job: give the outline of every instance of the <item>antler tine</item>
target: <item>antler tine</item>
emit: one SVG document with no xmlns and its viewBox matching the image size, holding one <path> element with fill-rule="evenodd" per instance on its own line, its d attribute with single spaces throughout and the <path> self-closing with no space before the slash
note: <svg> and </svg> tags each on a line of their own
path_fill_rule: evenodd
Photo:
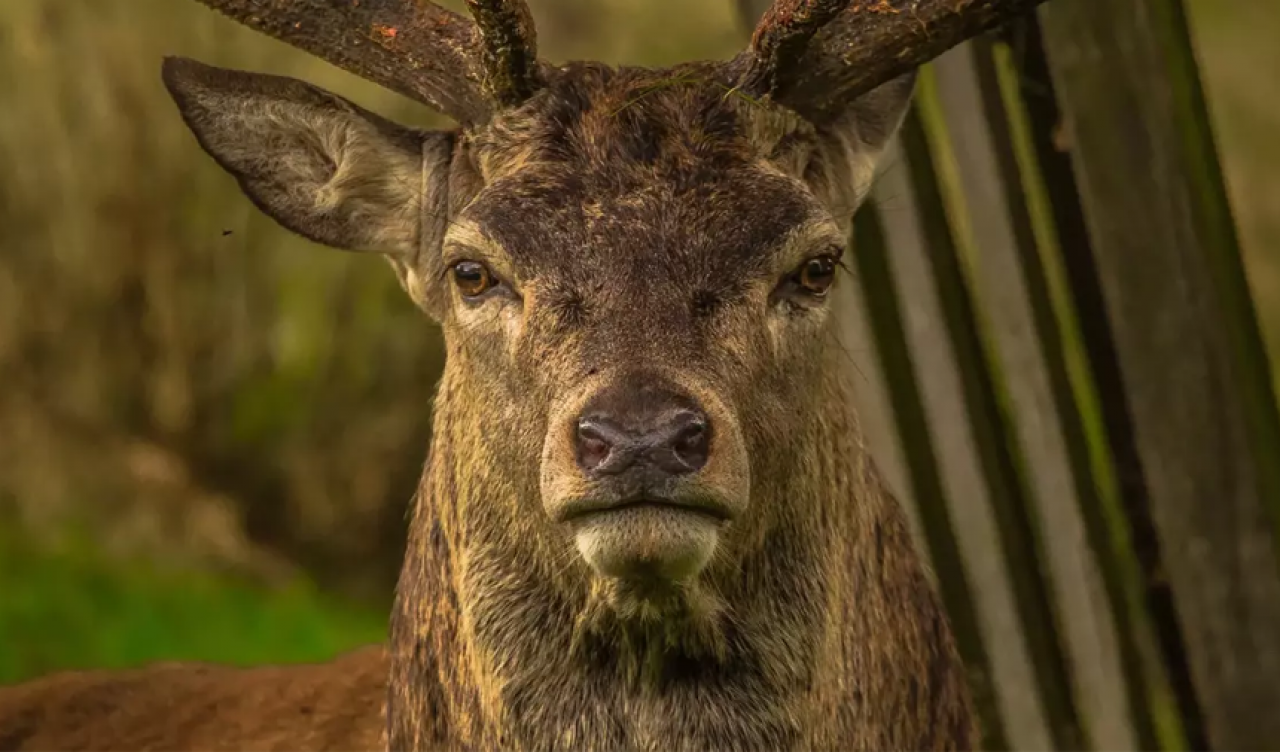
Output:
<svg viewBox="0 0 1280 752">
<path fill-rule="evenodd" d="M 541 84 L 536 49 L 536 29 L 527 3 L 522 0 L 467 0 L 467 4 L 480 32 L 482 66 L 485 72 L 484 87 L 486 95 L 500 106 L 509 107 L 517 105 L 529 98 Z"/>
<path fill-rule="evenodd" d="M 777 0 L 757 26 L 750 48 L 732 63 L 741 73 L 738 86 L 762 96 L 768 95 L 818 123 L 837 117 L 853 99 L 888 81 L 914 69 L 969 38 L 1032 10 L 1045 0 L 792 0 Z"/>
<path fill-rule="evenodd" d="M 354 74 L 408 96 L 466 124 L 484 123 L 492 115 L 493 104 L 484 91 L 486 78 L 475 53 L 479 35 L 474 24 L 459 15 L 425 0 L 198 0 L 205 5 L 259 31 L 300 48 Z"/>
<path fill-rule="evenodd" d="M 848 6 L 850 0 L 777 0 L 766 11 L 755 29 L 747 56 L 747 67 L 738 82 L 738 88 L 746 94 L 754 96 L 769 96 L 777 93 L 781 83 L 788 79 L 803 56 L 812 37 Z"/>
</svg>

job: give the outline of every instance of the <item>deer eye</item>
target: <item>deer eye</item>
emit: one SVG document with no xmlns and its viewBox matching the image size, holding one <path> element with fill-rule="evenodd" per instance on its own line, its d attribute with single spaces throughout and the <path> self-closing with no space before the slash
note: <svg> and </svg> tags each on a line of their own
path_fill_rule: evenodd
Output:
<svg viewBox="0 0 1280 752">
<path fill-rule="evenodd" d="M 494 276 L 484 264 L 473 261 L 461 261 L 454 265 L 452 270 L 455 283 L 463 296 L 469 298 L 477 298 L 495 286 L 497 282 Z"/>
<path fill-rule="evenodd" d="M 825 296 L 834 282 L 837 263 L 834 257 L 830 255 L 823 255 L 808 259 L 790 274 L 784 282 L 792 291 L 814 297 L 820 298 Z"/>
<path fill-rule="evenodd" d="M 835 278 L 836 262 L 831 256 L 821 256 L 807 260 L 799 270 L 797 280 L 800 286 L 807 292 L 816 296 L 825 295 L 833 283 Z"/>
</svg>

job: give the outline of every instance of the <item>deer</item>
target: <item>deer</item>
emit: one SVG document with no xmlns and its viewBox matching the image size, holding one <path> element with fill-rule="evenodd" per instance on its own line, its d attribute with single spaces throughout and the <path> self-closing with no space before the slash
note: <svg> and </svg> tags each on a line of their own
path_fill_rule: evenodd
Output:
<svg viewBox="0 0 1280 752">
<path fill-rule="evenodd" d="M 919 64 L 1038 2 L 777 0 L 760 20 L 747 50 L 731 60 L 654 69 L 540 61 L 531 13 L 523 0 L 468 0 L 472 21 L 423 0 L 201 0 L 217 10 L 431 106 L 459 122 L 447 131 L 408 129 L 303 81 L 167 58 L 161 78 L 195 139 L 260 210 L 288 229 L 322 245 L 386 258 L 406 293 L 443 331 L 447 362 L 436 390 L 431 446 L 410 511 L 409 536 L 385 645 L 370 646 L 323 664 L 242 668 L 178 663 L 117 672 L 63 672 L 0 690 L 0 749 L 791 750 L 974 749 L 980 734 L 960 655 L 926 564 L 912 541 L 904 510 L 879 475 L 859 426 L 830 300 L 849 252 L 851 222 L 912 99 Z"/>
</svg>

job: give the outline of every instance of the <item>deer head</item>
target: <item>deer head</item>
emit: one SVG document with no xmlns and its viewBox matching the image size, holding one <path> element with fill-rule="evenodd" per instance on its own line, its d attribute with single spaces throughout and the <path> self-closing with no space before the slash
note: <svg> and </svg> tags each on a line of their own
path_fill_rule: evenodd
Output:
<svg viewBox="0 0 1280 752">
<path fill-rule="evenodd" d="M 449 107 L 463 122 L 460 131 L 418 132 L 393 124 L 339 97 L 296 80 L 217 69 L 179 58 L 166 61 L 164 79 L 199 141 L 265 213 L 299 234 L 330 246 L 385 255 L 414 301 L 445 328 L 449 350 L 447 383 L 465 392 L 480 434 L 540 503 L 550 547 L 564 532 L 597 575 L 623 583 L 693 583 L 715 555 L 729 550 L 724 523 L 751 530 L 772 512 L 752 507 L 752 457 L 785 443 L 800 404 L 821 398 L 805 392 L 829 342 L 828 295 L 844 252 L 848 221 L 870 184 L 877 159 L 904 113 L 913 85 L 910 73 L 840 107 L 812 111 L 785 97 L 785 84 L 808 39 L 845 6 L 843 2 L 785 3 L 763 20 L 748 54 L 729 64 L 695 64 L 664 71 L 614 70 L 592 63 L 553 67 L 537 62 L 532 24 L 523 2 L 470 2 L 475 18 L 476 101 Z"/>
<path fill-rule="evenodd" d="M 706 680 L 719 688 L 826 686 L 831 692 L 805 710 L 739 701 L 697 720 L 704 738 L 781 749 L 796 738 L 807 712 L 859 719 L 841 721 L 859 737 L 828 730 L 815 720 L 813 743 L 921 746 L 970 743 L 966 700 L 950 639 L 902 524 L 901 514 L 874 482 L 849 407 L 829 303 L 855 210 L 908 106 L 916 64 L 995 19 L 986 3 L 917 2 L 921 16 L 846 0 L 779 0 L 755 31 L 750 48 L 729 63 L 687 63 L 664 71 L 539 62 L 528 8 L 520 0 L 469 0 L 475 25 L 429 3 L 204 0 L 433 106 L 459 120 L 458 129 L 423 133 L 386 120 L 303 82 L 168 59 L 163 78 L 200 143 L 278 223 L 327 246 L 382 254 L 416 304 L 444 328 L 448 360 L 437 398 L 433 451 L 419 497 L 393 628 L 392 744 L 425 744 L 441 732 L 423 714 L 452 716 L 471 743 L 542 739 L 542 749 L 595 735 L 600 745 L 639 743 L 583 707 L 614 701 L 605 684 L 548 681 L 576 649 L 635 667 L 674 658 L 739 668 Z M 895 736 L 866 730 L 868 712 L 844 684 L 847 671 L 875 685 L 879 703 L 951 703 L 945 717 L 929 710 L 917 730 Z M 877 33 L 908 40 L 909 54 L 866 58 Z M 539 737 L 538 718 L 561 718 L 569 737 Z M 946 33 L 935 22 L 968 5 L 983 5 Z M 874 630 L 889 631 L 894 650 L 869 644 Z M 422 688 L 416 698 L 396 700 L 400 680 Z M 733 734 L 713 725 L 741 716 Z M 814 666 L 814 655 L 833 655 L 831 667 Z"/>
</svg>

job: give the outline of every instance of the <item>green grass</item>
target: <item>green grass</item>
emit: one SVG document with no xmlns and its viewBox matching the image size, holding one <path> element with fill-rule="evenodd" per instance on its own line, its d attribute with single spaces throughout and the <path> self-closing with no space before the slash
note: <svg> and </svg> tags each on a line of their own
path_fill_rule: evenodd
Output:
<svg viewBox="0 0 1280 752">
<path fill-rule="evenodd" d="M 141 561 L 119 562 L 80 546 L 41 552 L 0 539 L 0 685 L 67 668 L 122 668 L 162 660 L 197 660 L 232 664 L 285 663 L 323 660 L 354 647 L 384 639 L 386 614 L 331 601 L 304 582 L 271 591 L 233 578 Z"/>
</svg>

